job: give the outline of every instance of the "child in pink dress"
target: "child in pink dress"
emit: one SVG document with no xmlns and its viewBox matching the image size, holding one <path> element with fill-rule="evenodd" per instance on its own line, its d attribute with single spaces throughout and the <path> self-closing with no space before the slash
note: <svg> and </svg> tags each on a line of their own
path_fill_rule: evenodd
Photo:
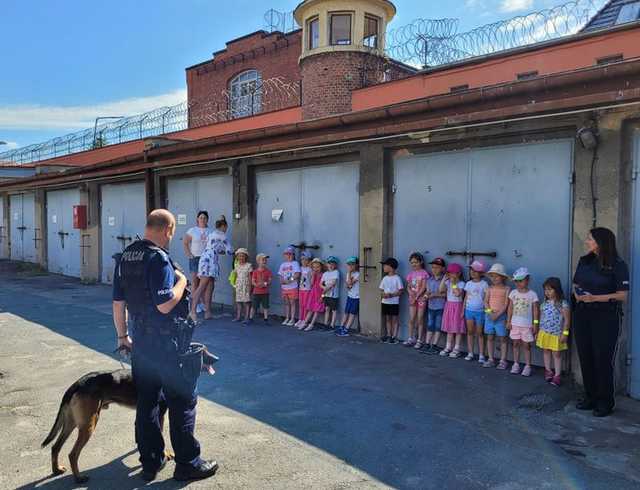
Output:
<svg viewBox="0 0 640 490">
<path fill-rule="evenodd" d="M 440 352 L 440 356 L 448 356 L 452 358 L 458 358 L 461 354 L 460 348 L 462 335 L 466 333 L 463 304 L 464 298 L 464 290 L 465 284 L 462 278 L 463 269 L 459 264 L 453 263 L 447 266 L 447 273 L 444 277 L 440 285 L 440 292 L 444 293 L 446 291 L 447 297 L 443 314 L 442 325 L 442 331 L 447 333 L 446 348 Z"/>
<path fill-rule="evenodd" d="M 412 269 L 406 277 L 408 297 L 409 297 L 409 322 L 408 329 L 409 336 L 402 345 L 409 347 L 413 346 L 417 349 L 422 348 L 422 343 L 424 332 L 424 315 L 427 302 L 424 296 L 429 275 L 424 266 L 424 258 L 422 254 L 415 252 L 410 255 L 409 261 Z"/>
<path fill-rule="evenodd" d="M 323 271 L 323 262 L 318 258 L 314 258 L 311 262 L 312 273 L 311 284 L 311 289 L 307 299 L 306 307 L 307 313 L 303 323 L 298 326 L 298 330 L 310 331 L 314 329 L 318 314 L 323 313 L 325 309 L 322 296 L 323 289 L 321 284 Z"/>
</svg>

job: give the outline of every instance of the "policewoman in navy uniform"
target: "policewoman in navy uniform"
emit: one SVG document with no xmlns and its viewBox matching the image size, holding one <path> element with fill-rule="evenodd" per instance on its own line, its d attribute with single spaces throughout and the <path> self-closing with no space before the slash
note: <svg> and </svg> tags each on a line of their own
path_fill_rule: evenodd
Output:
<svg viewBox="0 0 640 490">
<path fill-rule="evenodd" d="M 580 362 L 585 393 L 584 398 L 577 403 L 576 407 L 581 410 L 592 410 L 594 416 L 605 417 L 612 413 L 615 406 L 615 390 L 614 379 L 615 361 L 622 311 L 622 304 L 626 301 L 629 288 L 629 274 L 627 265 L 617 254 L 615 235 L 607 228 L 598 227 L 591 230 L 585 241 L 586 248 L 588 253 L 580 259 L 573 279 L 576 304 L 574 322 L 575 339 Z"/>
<path fill-rule="evenodd" d="M 159 403 L 163 396 L 168 406 L 171 442 L 175 455 L 175 480 L 186 480 L 206 478 L 215 474 L 218 464 L 214 461 L 205 461 L 200 456 L 200 445 L 194 435 L 197 398 L 197 380 L 201 365 L 192 366 L 181 357 L 181 351 L 191 342 L 191 331 L 186 332 L 190 325 L 184 321 L 188 316 L 188 294 L 186 277 L 172 262 L 166 250 L 175 232 L 175 218 L 168 210 L 158 209 L 149 214 L 145 228 L 144 239 L 134 242 L 124 250 L 115 270 L 113 289 L 113 315 L 118 337 L 118 347 L 132 349 L 132 370 L 138 393 L 135 430 L 137 443 L 143 470 L 142 477 L 147 481 L 152 481 L 167 462 L 164 453 L 165 446 L 159 422 Z M 131 328 L 131 337 L 127 330 L 127 322 Z"/>
</svg>

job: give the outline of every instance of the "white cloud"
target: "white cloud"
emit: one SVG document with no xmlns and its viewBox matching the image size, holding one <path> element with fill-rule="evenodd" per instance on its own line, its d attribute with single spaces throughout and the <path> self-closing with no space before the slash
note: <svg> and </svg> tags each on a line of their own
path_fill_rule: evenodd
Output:
<svg viewBox="0 0 640 490">
<path fill-rule="evenodd" d="M 20 145 L 16 142 L 8 141 L 4 142 L 7 144 L 3 145 L 0 145 L 0 152 L 13 150 L 18 148 L 19 146 Z"/>
<path fill-rule="evenodd" d="M 97 116 L 128 116 L 142 113 L 165 106 L 171 106 L 186 101 L 186 89 L 181 89 L 163 95 L 133 98 L 93 105 L 79 106 L 51 106 L 29 105 L 0 106 L 0 129 L 22 130 L 26 129 L 33 130 L 74 130 L 92 127 Z M 3 149 L 8 148 L 4 144 Z"/>
<path fill-rule="evenodd" d="M 502 0 L 500 7 L 501 12 L 509 13 L 532 9 L 535 0 Z"/>
</svg>

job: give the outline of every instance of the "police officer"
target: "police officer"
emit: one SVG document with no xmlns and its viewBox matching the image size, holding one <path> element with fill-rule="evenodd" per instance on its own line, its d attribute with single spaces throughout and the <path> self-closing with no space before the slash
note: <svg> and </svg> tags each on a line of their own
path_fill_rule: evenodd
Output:
<svg viewBox="0 0 640 490">
<path fill-rule="evenodd" d="M 174 266 L 166 250 L 175 232 L 175 218 L 168 210 L 159 209 L 149 213 L 143 239 L 133 243 L 124 250 L 115 271 L 113 289 L 113 315 L 118 337 L 118 347 L 132 349 L 132 370 L 138 393 L 135 430 L 137 443 L 143 470 L 142 477 L 147 481 L 152 481 L 167 462 L 163 452 L 165 447 L 159 421 L 159 401 L 164 395 L 169 413 L 171 442 L 175 455 L 174 479 L 181 481 L 206 478 L 216 474 L 217 462 L 201 460 L 199 443 L 194 436 L 197 396 L 196 384 L 200 369 L 191 369 L 179 352 L 184 348 L 183 319 L 188 317 L 187 280 L 183 273 Z M 132 332 L 130 338 L 127 328 L 127 311 Z"/>
<path fill-rule="evenodd" d="M 575 339 L 581 366 L 585 396 L 576 406 L 579 410 L 593 410 L 593 416 L 604 417 L 612 413 L 615 405 L 614 366 L 622 312 L 622 303 L 626 301 L 629 288 L 629 275 L 627 266 L 617 253 L 615 235 L 608 228 L 593 228 L 584 242 L 588 253 L 580 259 L 573 279 L 576 304 L 574 323 Z"/>
</svg>

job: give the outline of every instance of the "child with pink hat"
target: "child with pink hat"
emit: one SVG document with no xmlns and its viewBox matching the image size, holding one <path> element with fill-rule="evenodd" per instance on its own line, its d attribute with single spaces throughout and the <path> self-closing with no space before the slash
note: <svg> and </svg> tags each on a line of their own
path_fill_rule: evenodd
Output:
<svg viewBox="0 0 640 490">
<path fill-rule="evenodd" d="M 464 360 L 470 361 L 474 360 L 474 349 L 475 339 L 477 336 L 478 344 L 479 362 L 483 364 L 486 360 L 484 353 L 484 340 L 483 331 L 485 319 L 484 306 L 485 296 L 489 286 L 483 278 L 485 271 L 485 264 L 479 260 L 475 260 L 469 265 L 470 275 L 470 280 L 466 282 L 464 288 L 465 292 L 464 307 L 466 325 L 468 353 Z"/>
<path fill-rule="evenodd" d="M 465 284 L 462 279 L 463 271 L 462 266 L 456 263 L 452 263 L 447 266 L 447 273 L 444 277 L 440 285 L 440 293 L 446 292 L 446 300 L 442 322 L 442 331 L 447 333 L 446 348 L 440 352 L 441 357 L 448 356 L 452 358 L 458 358 L 461 354 L 460 347 L 462 335 L 466 332 L 465 326 L 463 305 Z"/>
</svg>

